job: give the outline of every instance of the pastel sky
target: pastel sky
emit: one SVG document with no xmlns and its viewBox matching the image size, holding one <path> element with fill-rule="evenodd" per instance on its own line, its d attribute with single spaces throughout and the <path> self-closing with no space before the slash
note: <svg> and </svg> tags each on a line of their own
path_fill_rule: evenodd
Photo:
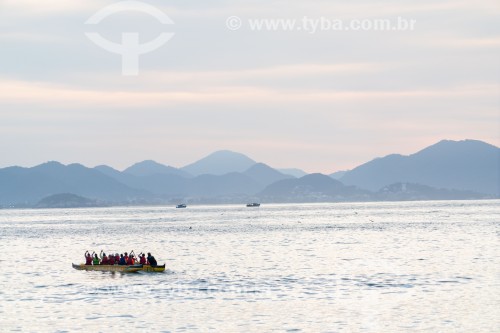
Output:
<svg viewBox="0 0 500 333">
<path fill-rule="evenodd" d="M 395 0 L 379 1 L 287 0 L 145 1 L 168 15 L 174 24 L 164 25 L 145 13 L 122 12 L 109 16 L 96 25 L 84 24 L 98 10 L 117 1 L 91 0 L 0 0 L 0 167 L 14 165 L 31 166 L 51 160 L 67 163 L 77 162 L 89 166 L 105 164 L 121 169 L 147 158 L 179 168 L 216 150 L 227 149 L 240 152 L 274 167 L 297 167 L 309 172 L 330 172 L 351 168 L 377 157 L 393 153 L 410 154 L 443 139 L 476 139 L 500 146 L 500 3 L 496 0 Z M 408 19 L 416 22 L 413 31 L 282 31 L 254 31 L 248 19 L 285 19 L 301 21 L 304 17 L 312 19 L 344 20 Z M 85 32 L 97 32 L 110 41 L 119 43 L 123 32 L 138 32 L 141 44 L 153 40 L 163 32 L 175 33 L 174 37 L 159 49 L 140 56 L 138 76 L 122 76 L 121 57 L 97 46 L 86 37 Z M 238 16 L 243 24 L 239 30 L 227 29 L 227 17 Z"/>
</svg>

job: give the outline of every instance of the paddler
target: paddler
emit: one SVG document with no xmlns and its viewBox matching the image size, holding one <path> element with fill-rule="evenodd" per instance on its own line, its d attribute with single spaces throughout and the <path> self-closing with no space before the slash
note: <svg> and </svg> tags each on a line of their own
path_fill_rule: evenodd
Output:
<svg viewBox="0 0 500 333">
<path fill-rule="evenodd" d="M 142 265 L 146 265 L 147 263 L 146 258 L 144 253 L 140 253 L 139 256 L 139 263 Z"/>
<path fill-rule="evenodd" d="M 102 249 L 100 255 L 101 263 L 99 264 L 104 265 L 108 265 L 109 263 L 108 257 L 106 255 L 103 251 Z"/>
<path fill-rule="evenodd" d="M 155 258 L 151 255 L 152 254 L 148 252 L 148 255 L 147 260 L 150 266 L 154 267 L 157 266 L 157 262 Z"/>
<path fill-rule="evenodd" d="M 85 253 L 85 265 L 92 265 L 92 257 L 88 250 Z"/>
<path fill-rule="evenodd" d="M 98 253 L 93 252 L 93 265 L 98 265 L 100 264 L 100 260 L 97 254 Z"/>
</svg>

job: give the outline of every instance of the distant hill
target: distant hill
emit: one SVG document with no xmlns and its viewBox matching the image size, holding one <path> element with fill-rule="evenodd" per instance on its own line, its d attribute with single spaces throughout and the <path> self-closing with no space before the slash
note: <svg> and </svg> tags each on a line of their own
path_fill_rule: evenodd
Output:
<svg viewBox="0 0 500 333">
<path fill-rule="evenodd" d="M 477 140 L 451 141 L 444 140 L 409 156 L 391 155 L 368 162 L 348 172 L 340 179 L 343 183 L 371 190 L 376 191 L 389 184 L 400 183 L 413 183 L 425 185 L 437 188 L 453 189 L 465 191 L 471 191 L 500 196 L 499 164 L 500 158 L 500 148 Z"/>
<path fill-rule="evenodd" d="M 265 164 L 261 163 L 256 163 L 244 172 L 243 174 L 253 179 L 262 186 L 262 189 L 267 186 L 275 182 L 280 180 L 294 178 L 294 176 L 286 175 L 272 168 Z"/>
<path fill-rule="evenodd" d="M 140 198 L 148 198 L 148 193 L 127 186 L 110 177 L 105 175 L 97 170 L 87 168 L 79 164 L 64 165 L 57 162 L 49 162 L 30 168 L 13 167 L 0 169 L 0 204 L 5 205 L 33 205 L 43 198 L 54 194 L 63 193 L 70 193 L 94 199 L 98 199 L 113 202 L 131 201 Z"/>
<path fill-rule="evenodd" d="M 234 172 L 235 173 L 229 173 L 222 175 L 210 175 L 206 174 L 198 176 L 190 180 L 187 191 L 188 195 L 192 196 L 209 197 L 239 195 L 247 195 L 254 194 L 262 189 L 261 185 L 256 181 L 250 177 L 243 174 Z"/>
<path fill-rule="evenodd" d="M 429 200 L 458 200 L 481 199 L 491 198 L 487 195 L 469 191 L 462 191 L 446 189 L 437 189 L 429 186 L 409 183 L 396 183 L 385 187 L 376 193 L 376 199 L 390 201 L 406 201 Z"/>
<path fill-rule="evenodd" d="M 276 170 L 286 175 L 290 175 L 296 178 L 300 178 L 308 174 L 304 171 L 300 169 L 294 168 L 281 168 Z"/>
<path fill-rule="evenodd" d="M 346 186 L 340 182 L 326 175 L 320 174 L 312 174 L 296 179 L 288 179 L 279 181 L 272 184 L 265 188 L 258 196 L 262 201 L 281 202 L 307 202 L 350 201 L 363 201 L 371 199 L 371 194 L 367 191 L 360 190 L 352 186 Z"/>
<path fill-rule="evenodd" d="M 132 165 L 122 172 L 136 176 L 149 176 L 157 174 L 177 175 L 178 176 L 186 177 L 187 178 L 192 176 L 185 171 L 169 166 L 164 165 L 151 160 L 146 160 Z"/>
<path fill-rule="evenodd" d="M 94 168 L 95 169 L 132 188 L 143 190 L 161 197 L 168 196 L 174 196 L 172 195 L 181 196 L 186 195 L 187 184 L 189 183 L 188 178 L 173 174 L 163 174 L 159 173 L 143 176 L 136 176 L 132 174 L 124 172 L 121 172 L 110 167 L 101 165 Z"/>
<path fill-rule="evenodd" d="M 203 174 L 222 175 L 233 172 L 243 172 L 256 163 L 256 162 L 243 154 L 225 150 L 217 151 L 198 161 L 181 168 L 184 171 L 194 176 L 198 176 Z"/>
<path fill-rule="evenodd" d="M 93 200 L 69 193 L 63 193 L 61 194 L 55 194 L 44 198 L 37 203 L 35 207 L 38 208 L 70 208 L 93 207 L 102 207 L 107 205 L 103 202 Z"/>
</svg>

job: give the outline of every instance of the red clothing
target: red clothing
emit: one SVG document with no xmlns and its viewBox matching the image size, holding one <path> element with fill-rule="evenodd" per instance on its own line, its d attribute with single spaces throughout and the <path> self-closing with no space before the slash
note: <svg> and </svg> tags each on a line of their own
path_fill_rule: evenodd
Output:
<svg viewBox="0 0 500 333">
<path fill-rule="evenodd" d="M 114 265 L 115 263 L 115 258 L 114 256 L 110 256 L 108 260 L 108 264 L 110 265 Z"/>
<path fill-rule="evenodd" d="M 85 256 L 86 261 L 85 265 L 92 265 L 92 258 L 89 254 L 89 256 Z"/>
<path fill-rule="evenodd" d="M 109 261 L 107 256 L 105 256 L 102 258 L 101 265 L 109 265 Z"/>
<path fill-rule="evenodd" d="M 128 257 L 127 264 L 128 265 L 134 265 L 134 258 L 132 257 Z"/>
<path fill-rule="evenodd" d="M 129 258 L 129 257 L 130 256 L 126 255 L 123 257 L 125 258 L 125 262 L 128 262 Z"/>
<path fill-rule="evenodd" d="M 140 264 L 145 265 L 146 265 L 146 258 L 145 257 L 141 257 L 140 260 Z"/>
</svg>

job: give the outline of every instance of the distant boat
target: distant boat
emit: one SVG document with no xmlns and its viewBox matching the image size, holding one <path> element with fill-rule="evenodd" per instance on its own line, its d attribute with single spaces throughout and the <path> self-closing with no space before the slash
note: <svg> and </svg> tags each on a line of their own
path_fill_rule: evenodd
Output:
<svg viewBox="0 0 500 333">
<path fill-rule="evenodd" d="M 250 207 L 260 207 L 260 203 L 249 203 L 245 206 Z"/>
<path fill-rule="evenodd" d="M 188 206 L 185 204 L 179 204 L 175 207 L 178 208 L 185 208 Z"/>
</svg>

